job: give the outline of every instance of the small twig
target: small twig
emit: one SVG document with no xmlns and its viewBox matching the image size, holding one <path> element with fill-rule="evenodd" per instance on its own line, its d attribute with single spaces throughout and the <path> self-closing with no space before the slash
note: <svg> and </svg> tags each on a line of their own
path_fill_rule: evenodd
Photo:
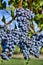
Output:
<svg viewBox="0 0 43 65">
<path fill-rule="evenodd" d="M 20 0 L 18 7 L 21 8 L 22 8 L 22 6 L 23 0 Z"/>
<path fill-rule="evenodd" d="M 27 3 L 31 6 L 29 7 L 32 12 L 33 10 L 32 5 L 32 1 L 31 0 L 27 0 Z"/>
</svg>

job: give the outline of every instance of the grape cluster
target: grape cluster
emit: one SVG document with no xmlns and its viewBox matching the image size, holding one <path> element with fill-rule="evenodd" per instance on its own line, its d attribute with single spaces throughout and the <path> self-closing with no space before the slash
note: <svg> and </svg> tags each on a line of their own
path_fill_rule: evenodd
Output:
<svg viewBox="0 0 43 65">
<path fill-rule="evenodd" d="M 18 45 L 19 41 L 19 31 L 17 29 L 13 30 L 8 30 L 5 24 L 4 27 L 0 29 L 0 40 L 2 41 L 1 44 L 2 48 L 2 52 L 1 57 L 6 60 L 7 60 L 12 57 L 13 53 L 14 53 L 15 45 Z"/>
<path fill-rule="evenodd" d="M 29 55 L 29 51 L 27 47 L 27 44 L 25 42 L 21 42 L 21 40 L 18 45 L 20 49 L 21 53 L 23 53 L 24 58 L 25 60 L 29 60 L 30 59 Z"/>
<path fill-rule="evenodd" d="M 35 57 L 39 58 L 40 52 L 40 50 L 43 44 L 43 37 L 39 34 L 34 34 L 32 37 L 32 38 L 31 42 L 32 40 L 30 48 L 30 54 L 34 55 Z"/>
<path fill-rule="evenodd" d="M 8 29 L 4 26 L 1 30 L 0 28 L 0 36 L 2 49 L 2 53 L 1 56 L 2 58 L 7 60 L 12 57 L 12 55 L 14 51 L 14 46 L 15 48 L 14 44 L 14 40 L 10 31 L 11 30 L 6 30 Z M 8 55 L 8 53 L 9 53 L 9 54 Z M 8 56 L 8 57 L 7 58 L 7 56 Z"/>
<path fill-rule="evenodd" d="M 33 35 L 32 38 L 29 39 L 28 36 L 29 28 L 28 30 L 28 26 L 31 24 L 27 21 L 30 20 L 33 18 L 34 18 L 35 14 L 33 13 L 31 13 L 33 12 L 28 9 L 25 9 L 25 10 L 22 8 L 17 8 L 16 11 L 16 15 L 17 15 L 16 19 L 16 23 L 15 24 L 13 24 L 17 26 L 17 28 L 15 27 L 14 29 L 10 29 L 10 31 L 5 24 L 4 27 L 0 29 L 0 39 L 2 47 L 2 52 L 1 57 L 6 60 L 7 60 L 12 57 L 13 53 L 14 53 L 15 45 L 18 45 L 20 49 L 21 53 L 23 53 L 24 58 L 28 60 L 29 58 L 30 60 L 29 54 L 33 54 L 35 57 L 39 57 L 40 49 L 42 47 L 43 43 L 43 37 L 40 33 L 40 35 Z M 30 39 L 30 43 L 31 43 L 29 48 L 28 42 L 29 44 L 29 42 Z M 17 22 L 17 25 L 16 24 Z M 40 38 L 39 39 L 39 37 L 40 37 Z M 30 51 L 29 49 L 30 48 Z"/>
<path fill-rule="evenodd" d="M 26 21 L 24 21 L 24 18 L 23 21 L 22 20 L 18 22 L 18 17 L 20 16 L 17 14 L 17 22 L 18 22 L 18 27 L 19 27 L 19 30 L 15 29 L 14 30 L 11 30 L 11 31 L 7 30 L 7 27 L 5 26 L 3 27 L 4 29 L 3 29 L 2 33 L 0 32 L 3 35 L 1 36 L 2 38 L 1 38 L 3 42 L 2 42 L 2 48 L 3 48 L 3 51 L 2 51 L 2 57 L 4 59 L 5 58 L 5 59 L 9 59 L 12 56 L 14 50 L 14 47 L 15 45 L 18 45 L 21 49 L 23 51 L 22 48 L 23 48 L 23 46 L 22 43 L 26 43 L 27 40 L 28 40 L 27 33 L 28 33 L 27 24 Z M 28 48 L 24 46 L 24 48 Z M 9 51 L 9 55 L 7 55 Z M 21 26 L 21 23 L 22 23 L 22 26 Z M 20 42 L 23 42 L 20 44 Z M 19 43 L 21 46 L 19 46 Z M 25 51 L 27 50 L 25 49 Z M 28 52 L 27 55 L 28 55 Z M 22 22 L 20 23 L 20 22 Z M 26 26 L 24 27 L 24 26 Z M 4 35 L 6 35 L 4 36 Z M 17 13 L 17 12 L 16 12 Z M 21 16 L 22 16 L 22 15 Z M 25 17 L 26 18 L 26 17 Z M 19 25 L 20 25 L 20 26 Z M 1 29 L 2 30 L 2 29 Z M 5 34 L 4 34 L 5 33 Z M 26 45 L 26 44 L 25 44 Z M 21 48 L 22 47 L 22 48 Z M 26 53 L 25 53 L 26 54 Z M 25 55 L 26 56 L 26 55 Z M 29 56 L 28 57 L 29 57 Z"/>
<path fill-rule="evenodd" d="M 35 14 L 31 11 L 29 11 L 31 10 L 26 8 L 25 10 L 22 8 L 17 8 L 16 12 L 18 21 L 25 21 L 30 20 L 35 17 Z"/>
<path fill-rule="evenodd" d="M 24 10 L 23 8 L 17 8 L 16 12 L 17 16 L 17 20 L 19 29 L 20 36 L 19 34 L 20 40 L 19 44 L 18 44 L 24 56 L 24 58 L 28 60 L 29 58 L 29 51 L 27 45 L 28 47 L 27 43 L 28 45 L 28 28 L 29 22 L 27 21 L 29 19 L 29 15 L 28 15 L 28 19 L 27 18 L 27 14 L 28 14 L 27 11 L 28 10 Z M 28 12 L 29 12 L 30 11 L 28 11 Z"/>
</svg>

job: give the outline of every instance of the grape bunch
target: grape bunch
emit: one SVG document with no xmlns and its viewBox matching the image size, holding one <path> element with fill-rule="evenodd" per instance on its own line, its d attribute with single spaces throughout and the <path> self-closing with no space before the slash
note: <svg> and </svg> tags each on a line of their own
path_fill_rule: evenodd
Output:
<svg viewBox="0 0 43 65">
<path fill-rule="evenodd" d="M 43 42 L 40 41 L 43 39 L 41 35 L 39 34 L 34 34 L 32 37 L 32 38 L 31 42 L 32 40 L 30 48 L 30 54 L 34 55 L 35 57 L 39 58 L 40 52 L 40 50 L 43 44 Z"/>
<path fill-rule="evenodd" d="M 18 22 L 18 25 L 21 25 L 21 24 L 19 24 L 19 22 L 21 22 L 23 26 L 20 27 L 20 26 L 18 26 L 19 27 L 19 31 L 16 29 L 10 31 L 9 30 L 7 30 L 6 26 L 4 26 L 4 29 L 3 29 L 5 33 L 5 34 L 3 33 L 4 35 L 2 35 L 5 39 L 2 39 L 4 42 L 2 43 L 2 48 L 3 48 L 2 57 L 3 57 L 7 59 L 10 58 L 12 55 L 14 50 L 14 46 L 17 45 L 19 46 L 19 42 L 21 41 L 22 43 L 25 43 L 27 41 L 28 38 L 27 37 L 28 30 L 26 26 L 27 26 L 27 23 L 24 21 L 24 19 L 18 22 L 18 16 L 17 16 L 17 22 Z M 5 54 L 8 54 L 9 51 L 9 56 Z M 24 29 L 24 28 L 26 28 Z M 25 32 L 27 32 L 25 33 Z M 5 37 L 4 36 L 5 35 Z M 22 46 L 22 44 L 21 45 Z M 17 13 L 17 12 L 16 12 Z M 26 17 L 25 18 L 26 18 Z M 25 27 L 24 26 L 25 26 Z M 13 46 L 13 47 L 12 47 Z M 21 49 L 22 50 L 22 49 Z M 13 51 L 12 51 L 13 50 Z M 25 50 L 26 51 L 26 50 Z"/>
<path fill-rule="evenodd" d="M 18 44 L 18 45 L 20 48 L 24 56 L 24 58 L 29 59 L 29 55 L 28 44 L 29 43 L 28 38 L 28 34 L 29 30 L 28 27 L 29 23 L 28 20 L 32 20 L 30 19 L 34 18 L 35 14 L 33 13 L 31 13 L 33 12 L 28 9 L 24 10 L 23 8 L 17 8 L 16 11 L 17 19 L 19 30 L 20 36 L 19 34 L 20 39 L 19 37 L 20 41 Z"/>
<path fill-rule="evenodd" d="M 2 58 L 7 60 L 12 57 L 12 53 L 13 55 L 15 45 L 18 45 L 20 49 L 24 56 L 24 58 L 28 60 L 29 59 L 29 55 L 28 44 L 28 31 L 29 33 L 28 27 L 29 23 L 28 20 L 32 20 L 30 19 L 34 18 L 35 14 L 33 14 L 33 12 L 26 8 L 25 10 L 22 8 L 18 8 L 17 7 L 16 12 L 17 17 L 15 18 L 17 18 L 16 21 L 18 24 L 17 23 L 18 26 L 16 27 L 19 27 L 19 30 L 16 29 L 12 30 L 7 30 L 6 26 L 5 25 L 3 29 L 1 29 L 0 34 L 0 39 L 3 51 L 2 49 L 2 55 L 1 56 Z M 10 12 L 6 13 L 7 12 L 4 8 L 3 11 L 0 13 L 5 13 L 3 15 L 5 18 L 6 23 L 7 22 L 11 20 L 12 20 L 11 14 L 9 17 L 6 18 L 6 14 L 8 16 L 7 14 Z M 2 3 L 6 2 L 4 3 L 6 3 L 6 7 L 9 7 L 8 0 L 3 0 Z M 10 17 L 10 20 L 9 18 Z M 8 18 L 8 19 L 7 20 L 7 18 Z M 32 41 L 32 43 L 33 43 L 33 42 Z"/>
<path fill-rule="evenodd" d="M 21 42 L 21 40 L 18 45 L 20 49 L 21 53 L 23 53 L 24 58 L 25 60 L 29 60 L 30 59 L 29 55 L 29 51 L 27 47 L 27 44 L 25 42 Z"/>
<path fill-rule="evenodd" d="M 19 34 L 20 32 L 19 36 L 20 42 L 18 44 L 19 47 L 24 56 L 24 58 L 29 59 L 29 52 L 27 47 L 25 43 L 26 43 L 26 40 L 28 42 L 27 38 L 29 37 L 27 36 L 28 34 L 27 21 L 26 15 L 25 14 L 25 10 L 22 8 L 17 8 L 16 12 L 17 16 L 17 20 L 19 29 Z"/>
<path fill-rule="evenodd" d="M 4 25 L 5 26 L 1 29 L 0 34 L 2 42 L 1 41 L 2 50 L 2 54 L 1 55 L 2 59 L 7 60 L 9 60 L 10 57 L 11 59 L 14 52 L 15 46 L 16 45 L 18 45 L 19 41 L 19 31 L 17 29 L 13 30 L 8 30 L 6 26 Z"/>
<path fill-rule="evenodd" d="M 18 8 L 16 9 L 17 19 L 19 21 L 25 21 L 30 20 L 35 17 L 35 14 L 31 11 L 29 10 L 31 9 L 26 8 L 24 11 L 24 8 Z"/>
<path fill-rule="evenodd" d="M 14 51 L 14 41 L 12 40 L 13 39 L 11 34 L 9 30 L 7 30 L 7 28 L 4 26 L 3 29 L 0 30 L 0 38 L 1 38 L 2 53 L 1 56 L 3 59 L 7 60 L 12 57 L 12 55 Z M 10 53 L 8 54 L 8 53 Z M 11 39 L 12 38 L 12 39 Z"/>
<path fill-rule="evenodd" d="M 34 18 L 35 14 L 31 11 L 29 9 L 17 8 L 16 11 L 16 15 L 17 15 L 16 19 L 16 23 L 12 25 L 15 25 L 17 22 L 17 26 L 16 24 L 17 28 L 16 27 L 14 28 L 9 30 L 5 24 L 4 26 L 1 30 L 0 28 L 0 39 L 2 48 L 2 52 L 1 57 L 6 60 L 10 60 L 8 59 L 12 58 L 12 56 L 14 52 L 15 47 L 16 45 L 20 48 L 21 54 L 22 52 L 24 57 L 27 61 L 28 60 L 30 59 L 29 55 L 31 54 L 35 56 L 35 57 L 39 57 L 40 51 L 41 46 L 42 48 L 43 42 L 43 37 L 40 33 L 40 35 L 36 35 L 36 34 L 32 36 L 33 37 L 29 39 L 28 37 L 28 33 L 29 31 L 28 26 L 31 24 L 27 21 L 30 20 L 33 18 Z M 30 39 L 30 46 L 28 45 L 29 41 Z M 14 21 L 13 20 L 13 22 L 14 22 Z"/>
</svg>

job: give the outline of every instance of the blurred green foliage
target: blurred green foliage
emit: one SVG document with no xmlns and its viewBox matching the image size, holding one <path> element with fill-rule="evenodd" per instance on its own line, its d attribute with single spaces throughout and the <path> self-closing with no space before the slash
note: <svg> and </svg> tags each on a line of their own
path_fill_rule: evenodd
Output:
<svg viewBox="0 0 43 65">
<path fill-rule="evenodd" d="M 14 54 L 19 54 L 20 53 L 20 49 L 17 45 L 14 51 Z"/>
<path fill-rule="evenodd" d="M 2 49 L 1 44 L 0 46 L 0 55 L 2 51 Z"/>
<path fill-rule="evenodd" d="M 41 48 L 40 53 L 43 54 L 43 48 Z"/>
</svg>

